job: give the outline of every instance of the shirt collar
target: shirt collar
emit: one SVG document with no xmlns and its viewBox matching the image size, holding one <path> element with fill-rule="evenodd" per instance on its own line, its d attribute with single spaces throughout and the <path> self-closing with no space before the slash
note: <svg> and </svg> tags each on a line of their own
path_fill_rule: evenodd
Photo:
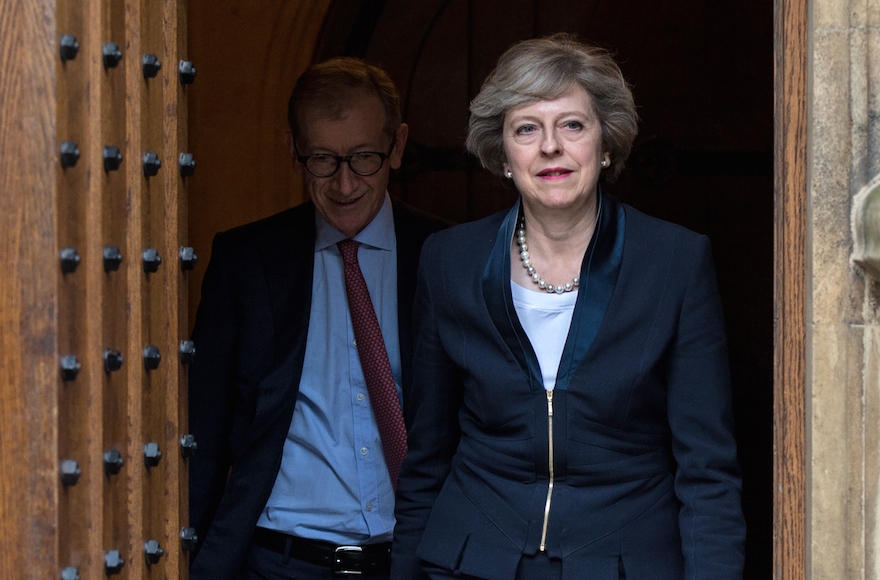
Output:
<svg viewBox="0 0 880 580">
<path fill-rule="evenodd" d="M 386 190 L 383 204 L 377 214 L 370 223 L 354 236 L 354 240 L 366 245 L 389 251 L 393 249 L 395 240 L 393 214 L 389 193 Z M 347 236 L 329 224 L 320 213 L 315 212 L 316 236 L 315 249 L 317 253 L 347 238 Z"/>
</svg>

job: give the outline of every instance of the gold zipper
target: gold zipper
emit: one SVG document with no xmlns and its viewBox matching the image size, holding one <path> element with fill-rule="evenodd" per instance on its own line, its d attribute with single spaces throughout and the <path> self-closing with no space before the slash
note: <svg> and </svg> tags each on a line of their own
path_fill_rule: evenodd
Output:
<svg viewBox="0 0 880 580">
<path fill-rule="evenodd" d="M 553 438 L 553 389 L 546 391 L 547 400 L 548 416 L 549 452 L 549 479 L 548 488 L 544 511 L 544 518 L 540 545 L 539 550 L 544 553 L 552 495 L 554 484 L 554 461 Z"/>
</svg>

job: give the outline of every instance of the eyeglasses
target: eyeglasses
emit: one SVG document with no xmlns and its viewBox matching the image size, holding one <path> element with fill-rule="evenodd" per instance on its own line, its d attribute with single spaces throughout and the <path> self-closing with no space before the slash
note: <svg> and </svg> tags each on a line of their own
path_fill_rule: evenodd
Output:
<svg viewBox="0 0 880 580">
<path fill-rule="evenodd" d="M 366 177 L 377 173 L 383 165 L 385 160 L 389 158 L 396 142 L 396 135 L 392 141 L 387 153 L 365 151 L 346 156 L 339 156 L 328 154 L 315 154 L 308 156 L 300 156 L 294 141 L 294 148 L 297 154 L 297 160 L 304 165 L 313 176 L 324 178 L 333 176 L 339 169 L 342 162 L 347 163 L 351 171 L 357 175 Z"/>
</svg>

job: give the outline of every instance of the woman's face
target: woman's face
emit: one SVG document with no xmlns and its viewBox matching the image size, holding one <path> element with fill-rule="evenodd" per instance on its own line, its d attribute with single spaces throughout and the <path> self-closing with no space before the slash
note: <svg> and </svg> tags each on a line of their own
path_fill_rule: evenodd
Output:
<svg viewBox="0 0 880 580">
<path fill-rule="evenodd" d="M 506 113 L 503 128 L 503 142 L 507 160 L 504 169 L 510 172 L 525 204 L 537 211 L 541 209 L 575 209 L 588 203 L 595 194 L 603 158 L 608 156 L 602 150 L 602 134 L 599 120 L 594 111 L 590 95 L 580 86 L 575 85 L 556 99 L 540 101 L 515 108 Z"/>
</svg>

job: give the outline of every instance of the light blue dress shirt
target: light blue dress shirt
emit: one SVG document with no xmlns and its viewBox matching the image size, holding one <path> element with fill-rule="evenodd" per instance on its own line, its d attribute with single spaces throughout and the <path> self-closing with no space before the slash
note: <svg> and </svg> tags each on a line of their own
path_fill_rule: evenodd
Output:
<svg viewBox="0 0 880 580">
<path fill-rule="evenodd" d="M 316 213 L 316 244 L 311 309 L 302 377 L 290 429 L 284 445 L 282 463 L 270 497 L 256 525 L 306 538 L 323 540 L 338 544 L 364 544 L 391 540 L 394 524 L 394 495 L 358 354 L 346 295 L 343 262 L 336 243 L 347 238 Z M 358 258 L 383 334 L 399 396 L 401 392 L 401 372 L 397 304 L 397 253 L 390 199 L 386 193 L 384 203 L 378 214 L 354 239 L 360 242 Z"/>
</svg>

